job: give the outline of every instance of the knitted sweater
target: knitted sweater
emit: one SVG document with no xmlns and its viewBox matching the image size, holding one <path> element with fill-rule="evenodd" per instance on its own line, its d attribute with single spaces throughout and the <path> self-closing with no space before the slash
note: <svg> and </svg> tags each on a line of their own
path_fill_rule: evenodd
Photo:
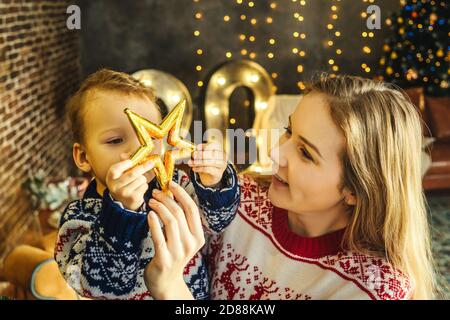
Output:
<svg viewBox="0 0 450 320">
<path fill-rule="evenodd" d="M 274 207 L 268 198 L 268 189 L 259 185 L 249 176 L 240 177 L 241 199 L 237 215 L 224 231 L 211 237 L 209 245 L 209 267 L 211 271 L 211 299 L 392 299 L 408 299 L 412 292 L 408 278 L 390 265 L 382 258 L 343 250 L 339 247 L 345 228 L 316 238 L 301 237 L 289 230 L 286 210 Z"/>
<path fill-rule="evenodd" d="M 92 180 L 82 199 L 71 202 L 62 215 L 55 251 L 55 258 L 62 274 L 71 287 L 84 297 L 99 299 L 151 299 L 151 294 L 146 288 L 143 275 L 145 267 L 154 255 L 154 250 L 147 222 L 148 207 L 144 204 L 141 213 L 124 209 L 119 202 L 114 201 L 106 189 L 102 197 L 97 193 L 95 180 Z M 197 190 L 201 191 L 203 196 L 199 204 L 200 210 L 206 206 L 213 207 L 215 211 L 205 210 L 201 211 L 206 240 L 212 234 L 216 234 L 229 224 L 235 214 L 239 201 L 239 189 L 236 173 L 230 164 L 223 175 L 222 183 L 225 187 L 219 190 L 204 187 L 195 181 L 199 177 L 191 172 Z M 207 271 L 205 264 L 204 252 L 199 251 L 186 266 L 184 272 L 184 278 L 195 299 L 209 299 L 209 287 Z M 195 194 L 192 182 L 184 172 L 176 170 L 172 179 L 183 187 L 198 204 L 199 201 Z M 156 179 L 152 180 L 144 197 L 146 204 L 150 198 L 152 190 L 158 187 Z"/>
</svg>

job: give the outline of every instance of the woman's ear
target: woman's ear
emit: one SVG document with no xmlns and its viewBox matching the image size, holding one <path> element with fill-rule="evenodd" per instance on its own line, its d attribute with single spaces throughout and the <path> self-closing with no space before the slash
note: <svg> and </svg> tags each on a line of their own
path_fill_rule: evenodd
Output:
<svg viewBox="0 0 450 320">
<path fill-rule="evenodd" d="M 355 194 L 347 189 L 345 189 L 344 192 L 344 201 L 346 205 L 355 206 L 356 204 L 356 198 Z"/>
<path fill-rule="evenodd" d="M 82 171 L 86 173 L 90 173 L 92 168 L 87 158 L 87 155 L 84 147 L 79 143 L 74 143 L 73 146 L 73 155 L 74 161 L 77 167 Z"/>
</svg>

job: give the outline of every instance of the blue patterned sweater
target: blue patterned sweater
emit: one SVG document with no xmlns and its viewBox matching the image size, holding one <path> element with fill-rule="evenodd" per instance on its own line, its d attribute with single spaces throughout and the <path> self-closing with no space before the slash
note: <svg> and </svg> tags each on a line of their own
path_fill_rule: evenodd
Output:
<svg viewBox="0 0 450 320">
<path fill-rule="evenodd" d="M 144 280 L 144 269 L 154 255 L 153 244 L 147 222 L 148 209 L 144 206 L 141 212 L 126 210 L 118 202 L 114 201 L 106 189 L 102 197 L 97 193 L 95 180 L 92 180 L 82 199 L 71 202 L 62 215 L 55 251 L 55 258 L 62 274 L 70 286 L 84 297 L 96 299 L 152 299 L 151 294 L 146 288 Z M 239 204 L 240 190 L 236 173 L 230 163 L 223 176 L 221 189 L 204 188 L 199 182 L 197 174 L 191 173 L 190 177 L 182 171 L 175 170 L 173 180 L 181 185 L 199 205 L 207 244 L 210 235 L 219 233 L 233 220 Z M 195 299 L 209 299 L 209 287 L 207 269 L 205 265 L 205 253 L 203 248 L 193 257 L 184 270 L 184 278 Z M 144 197 L 146 204 L 150 198 L 152 190 L 158 186 L 154 178 Z"/>
</svg>

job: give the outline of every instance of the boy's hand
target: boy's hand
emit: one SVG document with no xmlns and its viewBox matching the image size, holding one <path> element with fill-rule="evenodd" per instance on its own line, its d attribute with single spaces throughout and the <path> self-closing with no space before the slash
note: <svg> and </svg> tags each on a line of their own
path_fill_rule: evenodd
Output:
<svg viewBox="0 0 450 320">
<path fill-rule="evenodd" d="M 197 205 L 182 187 L 172 181 L 169 183 L 169 189 L 172 194 L 168 192 L 163 192 L 155 189 L 153 193 L 153 199 L 150 199 L 149 204 L 152 209 L 148 215 L 148 223 L 155 249 L 155 253 L 151 261 L 145 268 L 144 279 L 147 287 L 154 299 L 193 299 L 192 295 L 184 281 L 183 274 L 186 265 L 205 243 L 204 235 L 199 212 Z M 157 217 L 158 215 L 164 226 L 163 231 Z"/>
<path fill-rule="evenodd" d="M 129 170 L 132 166 L 132 161 L 128 159 L 112 165 L 109 169 L 106 176 L 106 184 L 113 199 L 121 202 L 126 209 L 136 211 L 140 208 L 144 201 L 144 195 L 148 188 L 147 180 L 143 173 L 145 173 L 153 168 L 153 164 L 149 163 L 141 164 L 130 170 Z M 121 158 L 128 158 L 124 154 Z"/>
<path fill-rule="evenodd" d="M 213 187 L 217 185 L 221 180 L 224 172 L 227 166 L 227 158 L 221 144 L 216 142 L 211 142 L 209 143 L 201 144 L 197 145 L 196 149 L 193 154 L 193 159 L 189 160 L 188 164 L 192 169 L 193 171 L 198 173 L 202 184 L 206 187 Z"/>
</svg>

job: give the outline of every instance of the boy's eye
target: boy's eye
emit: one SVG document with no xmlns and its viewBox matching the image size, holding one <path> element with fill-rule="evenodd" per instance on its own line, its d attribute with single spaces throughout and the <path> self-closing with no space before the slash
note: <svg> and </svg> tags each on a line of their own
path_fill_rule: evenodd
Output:
<svg viewBox="0 0 450 320">
<path fill-rule="evenodd" d="M 123 142 L 123 139 L 121 138 L 113 138 L 115 139 L 111 139 L 107 141 L 107 144 L 119 144 Z"/>
</svg>

